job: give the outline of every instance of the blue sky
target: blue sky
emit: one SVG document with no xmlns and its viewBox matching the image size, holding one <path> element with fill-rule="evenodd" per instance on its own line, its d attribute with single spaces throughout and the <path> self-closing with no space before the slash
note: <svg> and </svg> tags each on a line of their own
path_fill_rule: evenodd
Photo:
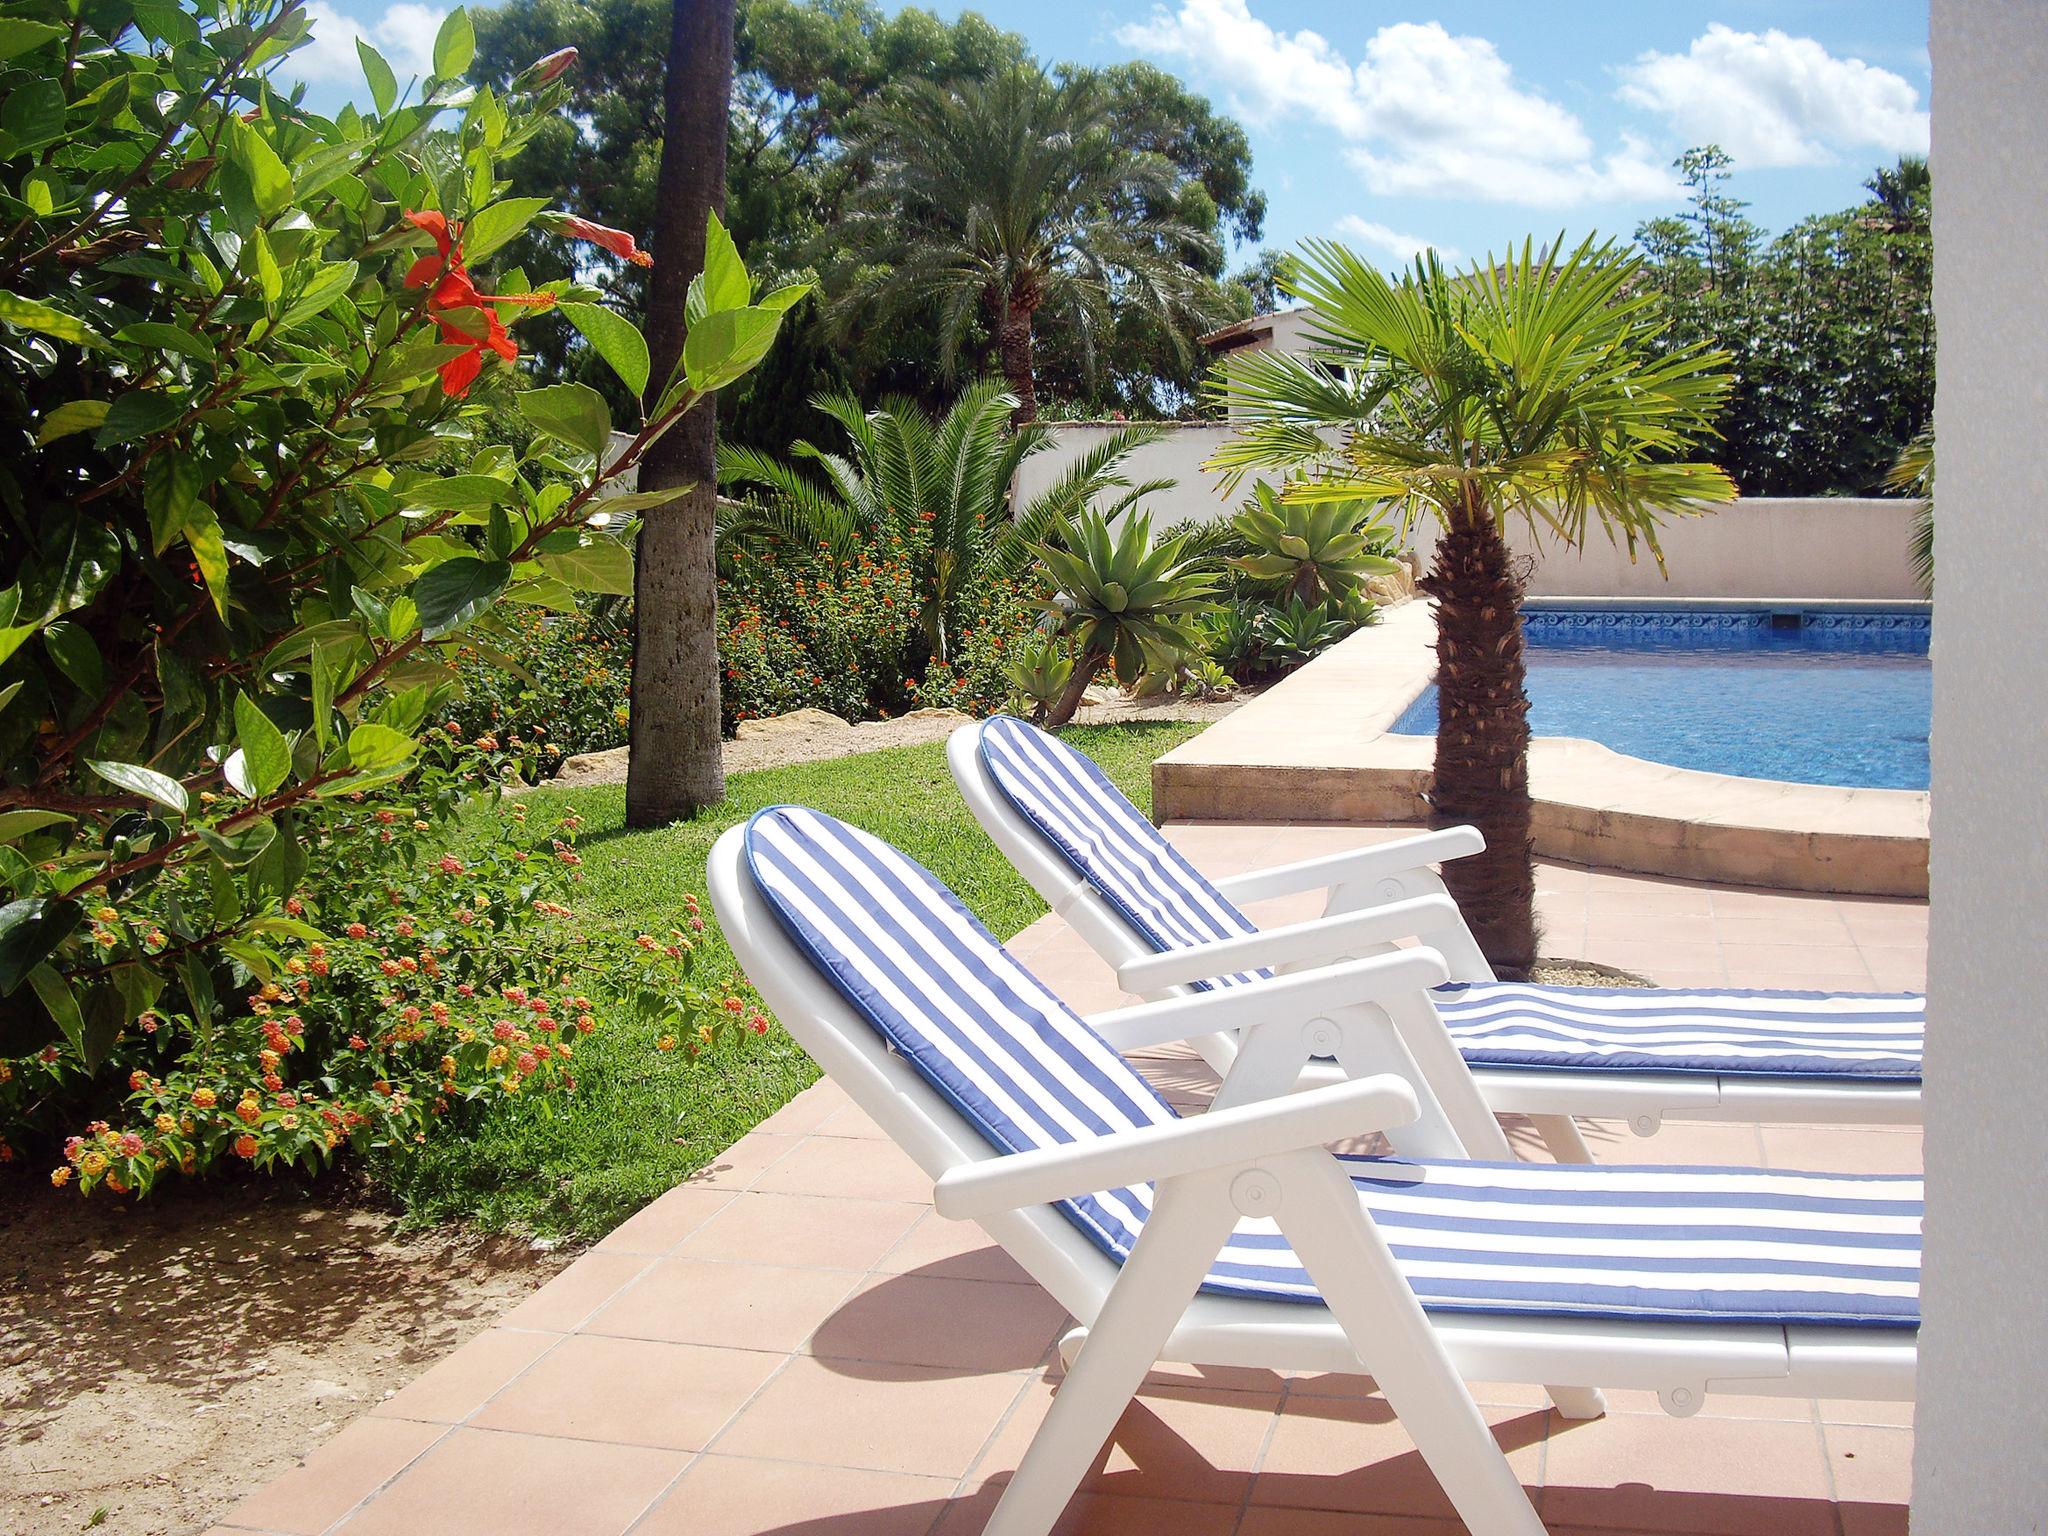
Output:
<svg viewBox="0 0 2048 1536">
<path fill-rule="evenodd" d="M 1403 5 L 1316 0 L 987 0 L 968 6 L 927 2 L 945 16 L 970 8 L 1027 37 L 1042 58 L 1100 64 L 1143 57 L 1181 76 L 1246 125 L 1254 149 L 1254 178 L 1271 200 L 1264 244 L 1288 246 L 1309 235 L 1337 236 L 1390 263 L 1432 243 L 1450 257 L 1473 257 L 1529 234 L 1628 232 L 1681 200 L 1670 161 L 1686 146 L 1715 140 L 1736 155 L 1734 192 L 1769 229 L 1856 202 L 1865 176 L 1903 151 L 1926 152 L 1928 80 L 1926 0 L 1732 0 L 1704 5 L 1665 0 L 1480 0 Z M 364 32 L 401 68 L 422 67 L 443 7 L 420 0 L 312 0 L 318 43 L 295 59 L 325 106 L 361 89 L 351 37 Z"/>
</svg>

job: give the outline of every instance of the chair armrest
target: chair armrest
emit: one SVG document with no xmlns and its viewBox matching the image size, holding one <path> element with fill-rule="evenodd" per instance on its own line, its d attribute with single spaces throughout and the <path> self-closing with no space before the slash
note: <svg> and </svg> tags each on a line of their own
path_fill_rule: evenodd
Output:
<svg viewBox="0 0 2048 1536">
<path fill-rule="evenodd" d="M 1144 995 L 1172 986 L 1263 968 L 1329 960 L 1355 954 L 1360 947 L 1389 944 L 1402 939 L 1425 939 L 1438 932 L 1463 932 L 1459 909 L 1447 895 L 1433 895 L 1335 914 L 1145 956 L 1124 963 L 1117 971 L 1118 983 L 1127 991 Z"/>
<path fill-rule="evenodd" d="M 1415 992 L 1447 980 L 1450 969 L 1441 954 L 1432 948 L 1415 947 L 1270 978 L 1254 986 L 1230 987 L 1126 1007 L 1089 1016 L 1087 1022 L 1119 1052 L 1292 1019 L 1306 1022 L 1333 1009 Z"/>
<path fill-rule="evenodd" d="M 1216 888 L 1234 903 L 1243 903 L 1353 882 L 1365 882 L 1397 875 L 1431 864 L 1482 852 L 1485 838 L 1475 826 L 1460 826 L 1436 830 L 1340 853 L 1320 856 L 1215 880 Z"/>
<path fill-rule="evenodd" d="M 1414 1090 L 1400 1077 L 1388 1073 L 1070 1144 L 983 1159 L 951 1168 L 935 1182 L 934 1202 L 937 1213 L 952 1219 L 971 1219 L 1104 1190 L 1238 1165 L 1408 1123 L 1420 1112 Z"/>
</svg>

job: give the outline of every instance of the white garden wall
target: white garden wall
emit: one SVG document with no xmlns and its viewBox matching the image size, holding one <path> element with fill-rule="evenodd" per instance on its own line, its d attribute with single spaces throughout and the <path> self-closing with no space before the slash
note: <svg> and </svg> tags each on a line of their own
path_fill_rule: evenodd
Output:
<svg viewBox="0 0 2048 1536">
<path fill-rule="evenodd" d="M 1539 555 L 1529 589 L 1541 596 L 1800 599 L 1919 599 L 1926 595 L 1913 575 L 1909 553 L 1913 505 L 1895 498 L 1745 498 L 1709 514 L 1673 522 L 1662 537 L 1668 577 L 1645 555 L 1634 563 L 1597 533 L 1584 551 L 1554 550 Z M 1155 528 L 1188 519 L 1215 520 L 1232 515 L 1240 498 L 1225 498 L 1218 479 L 1200 466 L 1230 435 L 1222 423 L 1170 425 L 1164 438 L 1134 453 L 1128 468 L 1133 480 L 1173 478 L 1176 486 L 1149 499 Z M 1017 476 L 1017 497 L 1025 501 L 1051 483 L 1075 457 L 1097 444 L 1116 427 L 1090 423 L 1060 427 L 1053 448 L 1026 462 Z M 1419 530 L 1418 554 L 1426 563 L 1432 540 L 1427 528 Z M 1520 534 L 1516 546 L 1535 553 L 1533 541 Z"/>
</svg>

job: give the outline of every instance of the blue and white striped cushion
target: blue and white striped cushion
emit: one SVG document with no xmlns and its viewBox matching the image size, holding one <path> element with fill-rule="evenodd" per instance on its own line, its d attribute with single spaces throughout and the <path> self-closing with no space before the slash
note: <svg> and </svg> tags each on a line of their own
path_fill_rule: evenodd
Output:
<svg viewBox="0 0 2048 1536">
<path fill-rule="evenodd" d="M 1914 1326 L 1917 1322 L 1920 1180 L 1734 1169 L 1467 1163 L 1353 1158 L 1354 1182 L 1424 1305 L 1436 1311 L 1496 1314 Z M 787 933 L 852 1006 L 997 1148 L 1008 1152 L 1071 1143 L 1174 1119 L 1174 1111 L 1114 1049 L 1024 970 L 930 872 L 873 837 L 807 808 L 771 807 L 750 820 L 745 840 L 750 872 Z M 1203 1288 L 1217 1294 L 1315 1302 L 1318 1294 L 1273 1221 L 1244 1220 L 1213 1267 Z M 1099 1192 L 1059 1204 L 1065 1216 L 1117 1262 L 1127 1258 L 1150 1209 L 1150 1185 Z"/>
<path fill-rule="evenodd" d="M 1926 1000 L 1919 994 L 1764 990 L 1636 989 L 1494 983 L 1450 984 L 1436 989 L 1437 1007 L 1466 1060 L 1475 1065 L 1545 1069 L 1601 1069 L 1917 1081 L 1921 1076 Z"/>
<path fill-rule="evenodd" d="M 1903 1080 L 1919 1079 L 1926 1002 L 1921 994 L 1841 994 L 1551 987 L 1514 982 L 1437 988 L 1438 1006 L 1468 1062 L 1488 1066 Z M 1254 925 L 1151 826 L 1090 759 L 1022 720 L 998 715 L 982 727 L 981 755 L 1000 791 L 1142 938 L 1161 954 L 1257 930 Z M 1194 984 L 1203 988 L 1254 981 L 1271 974 L 1263 969 Z"/>
<path fill-rule="evenodd" d="M 1061 852 L 1071 866 L 1143 937 L 1160 953 L 1256 932 L 1256 927 L 1167 841 L 1090 758 L 1018 718 L 998 715 L 983 723 L 979 738 L 980 756 L 999 792 Z M 1241 984 L 1271 975 L 1264 969 L 1193 983 L 1199 990 Z"/>
</svg>

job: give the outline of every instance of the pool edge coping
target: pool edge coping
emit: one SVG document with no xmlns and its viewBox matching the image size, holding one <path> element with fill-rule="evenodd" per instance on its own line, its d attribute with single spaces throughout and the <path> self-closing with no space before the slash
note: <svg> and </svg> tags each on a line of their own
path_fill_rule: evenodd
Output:
<svg viewBox="0 0 2048 1536">
<path fill-rule="evenodd" d="M 1535 848 L 1540 855 L 1618 869 L 1772 888 L 1889 896 L 1925 897 L 1931 797 L 1927 791 L 1819 786 L 1725 775 L 1653 763 L 1580 738 L 1537 737 L 1530 752 Z M 1427 823 L 1432 740 L 1388 730 L 1432 678 L 1434 626 L 1429 603 L 1417 601 L 1382 610 L 1382 622 L 1360 631 L 1157 760 L 1151 772 L 1156 820 Z M 1722 599 L 1722 608 L 1808 606 Z M 1587 606 L 1591 600 L 1547 599 L 1543 607 Z M 1710 600 L 1665 601 L 1662 606 L 1700 608 Z M 1909 603 L 1870 603 L 1862 608 L 1898 610 Z M 1603 605 L 1644 608 L 1644 599 Z"/>
</svg>

